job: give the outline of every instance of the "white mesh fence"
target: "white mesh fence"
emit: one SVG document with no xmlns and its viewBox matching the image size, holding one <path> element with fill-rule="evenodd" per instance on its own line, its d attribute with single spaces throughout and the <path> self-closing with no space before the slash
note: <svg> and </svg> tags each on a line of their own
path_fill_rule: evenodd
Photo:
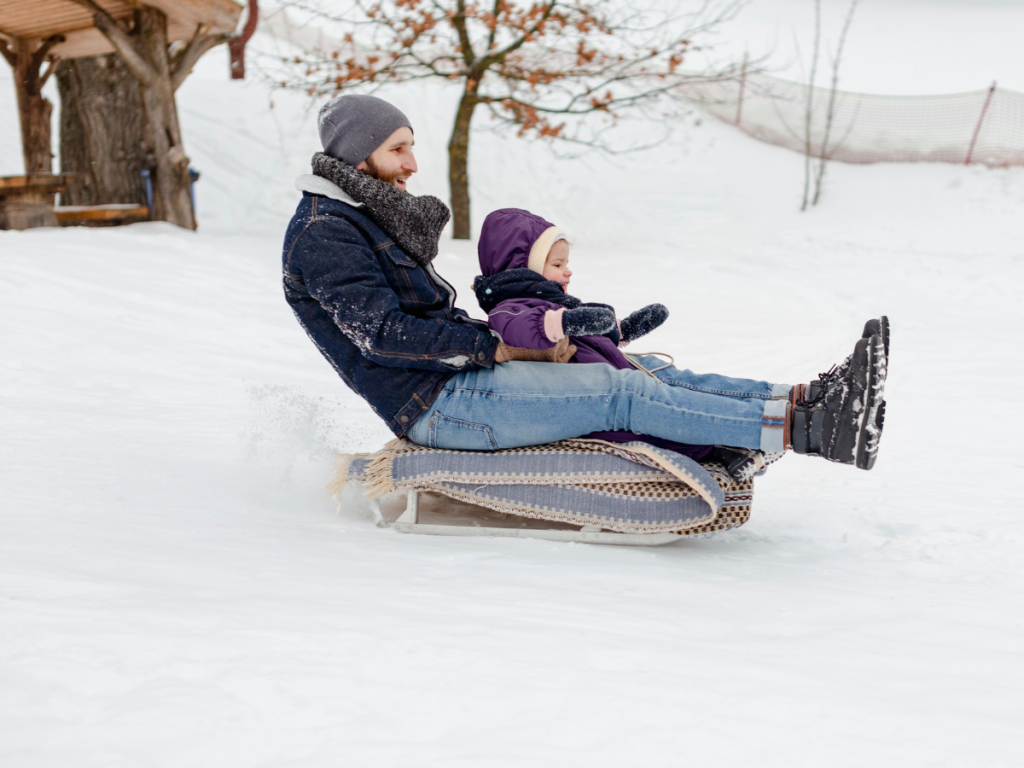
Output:
<svg viewBox="0 0 1024 768">
<path fill-rule="evenodd" d="M 831 128 L 826 131 L 831 89 L 792 82 L 753 72 L 737 80 L 693 83 L 681 87 L 685 96 L 721 120 L 735 125 L 753 137 L 801 152 L 805 152 L 807 108 L 810 98 L 810 151 L 813 156 L 854 163 L 885 161 L 936 161 L 960 163 L 980 163 L 991 166 L 1024 165 L 1024 94 L 994 87 L 974 92 L 935 96 L 883 96 L 836 91 Z"/>
</svg>

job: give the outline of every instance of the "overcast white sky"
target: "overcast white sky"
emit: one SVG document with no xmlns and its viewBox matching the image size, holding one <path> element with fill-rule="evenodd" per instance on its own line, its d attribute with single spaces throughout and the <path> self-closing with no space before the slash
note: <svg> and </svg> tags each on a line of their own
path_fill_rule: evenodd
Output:
<svg viewBox="0 0 1024 768">
<path fill-rule="evenodd" d="M 846 90 L 893 94 L 949 93 L 986 88 L 995 79 L 1004 87 L 1024 92 L 1024 0 L 859 0 L 840 72 L 840 87 Z M 783 77 L 801 79 L 813 45 L 814 0 L 751 0 L 739 17 L 720 32 L 719 53 L 725 55 L 747 47 L 753 55 L 773 52 L 768 62 Z M 850 0 L 822 0 L 823 39 L 834 49 Z"/>
</svg>

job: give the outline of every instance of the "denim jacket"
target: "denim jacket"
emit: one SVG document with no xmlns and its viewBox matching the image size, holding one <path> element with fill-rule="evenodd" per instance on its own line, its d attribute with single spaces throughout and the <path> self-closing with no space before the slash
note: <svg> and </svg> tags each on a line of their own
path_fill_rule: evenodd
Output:
<svg viewBox="0 0 1024 768">
<path fill-rule="evenodd" d="M 493 367 L 498 340 L 486 325 L 454 307 L 455 290 L 429 267 L 424 268 L 407 255 L 360 209 L 330 197 L 306 192 L 289 224 L 283 248 L 284 297 L 316 346 L 350 388 L 365 399 L 396 435 L 402 437 L 420 415 L 428 409 L 447 380 L 457 372 Z"/>
</svg>

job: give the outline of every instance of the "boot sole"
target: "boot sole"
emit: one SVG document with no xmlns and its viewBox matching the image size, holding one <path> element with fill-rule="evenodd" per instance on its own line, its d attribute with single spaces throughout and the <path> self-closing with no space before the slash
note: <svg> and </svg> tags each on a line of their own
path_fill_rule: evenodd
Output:
<svg viewBox="0 0 1024 768">
<path fill-rule="evenodd" d="M 890 342 L 890 331 L 888 318 L 885 314 L 878 318 L 867 321 L 863 329 L 862 338 L 869 338 L 873 335 L 877 335 L 881 337 L 883 344 L 885 357 L 888 359 Z"/>
<path fill-rule="evenodd" d="M 882 336 L 874 335 L 869 339 L 868 352 L 869 357 L 868 374 L 864 398 L 864 408 L 860 420 L 860 428 L 857 440 L 855 465 L 860 469 L 869 470 L 875 465 L 884 419 L 884 391 L 887 374 L 887 356 Z"/>
<path fill-rule="evenodd" d="M 890 347 L 890 328 L 888 318 L 885 314 L 879 317 L 866 322 L 863 331 L 862 338 L 869 338 L 873 335 L 879 335 L 883 343 L 886 367 L 888 363 Z M 885 409 L 886 405 L 883 399 L 878 409 L 878 414 L 875 423 L 877 430 L 875 437 L 877 452 L 877 442 L 880 438 L 881 433 L 884 425 Z"/>
</svg>

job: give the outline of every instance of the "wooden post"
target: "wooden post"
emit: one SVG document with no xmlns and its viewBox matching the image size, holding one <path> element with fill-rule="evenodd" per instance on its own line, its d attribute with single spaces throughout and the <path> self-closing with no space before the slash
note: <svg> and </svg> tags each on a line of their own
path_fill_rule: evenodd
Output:
<svg viewBox="0 0 1024 768">
<path fill-rule="evenodd" d="M 52 73 L 55 60 L 47 55 L 54 44 L 64 41 L 64 36 L 55 36 L 44 40 L 28 40 L 17 38 L 9 45 L 0 40 L 0 52 L 13 68 L 20 124 L 24 165 L 26 174 L 48 174 L 52 172 L 51 129 L 52 104 L 42 95 L 42 89 Z M 41 68 L 47 64 L 45 71 Z"/>
<path fill-rule="evenodd" d="M 739 126 L 741 121 L 743 103 L 747 73 L 748 61 L 748 53 L 745 51 L 740 78 L 739 91 L 736 116 L 735 121 L 735 125 Z"/>
<path fill-rule="evenodd" d="M 245 73 L 245 46 L 256 30 L 258 18 L 258 0 L 248 0 L 248 17 L 241 34 L 231 38 L 228 42 L 230 55 L 230 69 L 231 79 L 244 79 Z"/>
<path fill-rule="evenodd" d="M 135 27 L 133 31 L 139 42 L 138 48 L 150 70 L 141 78 L 133 71 L 140 83 L 146 122 L 147 145 L 153 150 L 155 165 L 154 178 L 153 219 L 168 221 L 188 229 L 196 229 L 196 224 L 190 200 L 188 171 L 189 159 L 185 152 L 177 114 L 167 48 L 166 17 L 161 11 L 144 6 L 135 12 Z"/>
<path fill-rule="evenodd" d="M 981 112 L 972 137 L 970 142 L 965 161 L 965 165 L 969 165 L 971 162 L 976 142 L 980 133 L 981 128 L 993 96 L 997 83 L 993 81 L 984 100 Z"/>
</svg>

